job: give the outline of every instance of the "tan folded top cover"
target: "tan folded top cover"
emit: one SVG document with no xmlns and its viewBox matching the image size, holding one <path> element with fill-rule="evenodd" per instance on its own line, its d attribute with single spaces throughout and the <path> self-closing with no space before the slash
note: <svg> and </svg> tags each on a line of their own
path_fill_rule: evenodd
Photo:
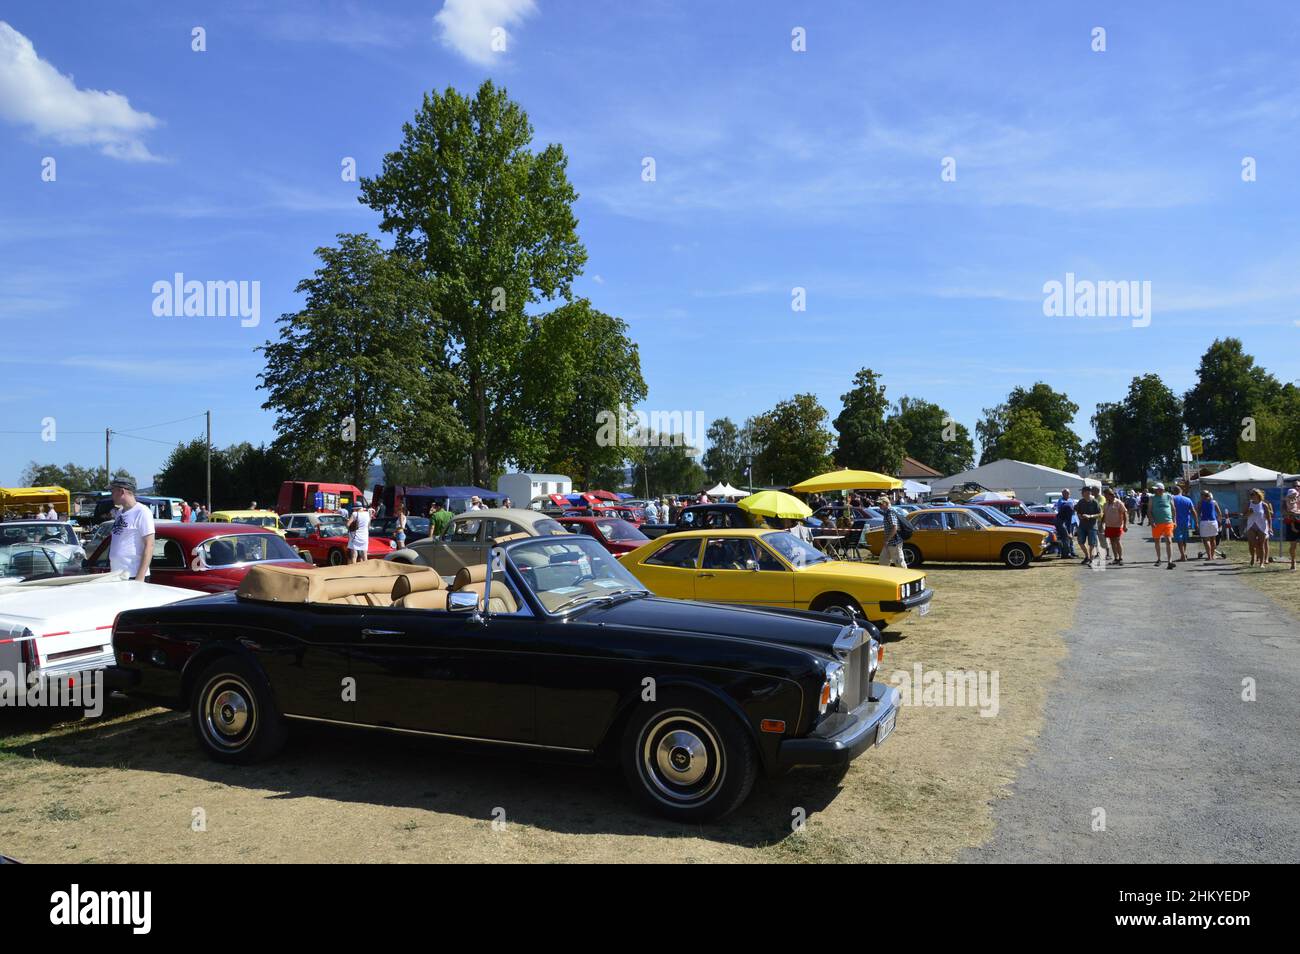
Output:
<svg viewBox="0 0 1300 954">
<path fill-rule="evenodd" d="M 391 593 L 398 577 L 418 576 L 422 585 L 426 575 L 437 581 L 431 588 L 440 587 L 441 581 L 431 567 L 405 564 L 386 560 L 369 560 L 348 565 L 319 567 L 298 567 L 283 565 L 264 565 L 251 568 L 238 587 L 237 596 L 245 599 L 291 603 L 319 603 L 328 602 L 345 594 Z"/>
</svg>

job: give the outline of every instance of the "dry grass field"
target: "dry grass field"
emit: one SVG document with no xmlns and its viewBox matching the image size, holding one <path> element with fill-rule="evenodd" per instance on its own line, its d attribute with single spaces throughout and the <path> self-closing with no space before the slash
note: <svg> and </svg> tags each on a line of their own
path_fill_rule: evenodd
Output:
<svg viewBox="0 0 1300 954">
<path fill-rule="evenodd" d="M 321 730 L 298 733 L 277 761 L 250 768 L 220 766 L 199 754 L 185 714 L 141 708 L 118 696 L 100 720 L 59 723 L 48 714 L 3 712 L 0 724 L 0 852 L 31 862 L 258 862 L 805 861 L 947 861 L 991 834 L 991 804 L 1003 794 L 1035 743 L 1046 698 L 1065 650 L 1062 634 L 1072 622 L 1079 584 L 1077 563 L 1046 562 L 1020 572 L 992 566 L 927 567 L 936 596 L 928 617 L 907 619 L 888 637 L 883 671 L 980 670 L 998 675 L 998 714 L 986 718 L 974 707 L 907 707 L 889 741 L 857 760 L 841 779 L 810 769 L 759 784 L 740 812 L 711 827 L 686 827 L 641 814 L 634 808 L 617 773 L 453 750 L 404 738 Z"/>
</svg>

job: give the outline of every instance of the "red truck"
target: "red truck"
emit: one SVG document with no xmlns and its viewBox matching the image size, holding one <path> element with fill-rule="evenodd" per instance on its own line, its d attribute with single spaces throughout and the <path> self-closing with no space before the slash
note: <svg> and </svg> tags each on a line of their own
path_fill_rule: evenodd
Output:
<svg viewBox="0 0 1300 954">
<path fill-rule="evenodd" d="M 363 493 L 359 488 L 348 484 L 313 481 L 297 481 L 291 480 L 282 482 L 275 510 L 280 514 L 311 512 L 337 512 L 343 508 L 351 508 L 356 500 L 363 498 Z"/>
</svg>

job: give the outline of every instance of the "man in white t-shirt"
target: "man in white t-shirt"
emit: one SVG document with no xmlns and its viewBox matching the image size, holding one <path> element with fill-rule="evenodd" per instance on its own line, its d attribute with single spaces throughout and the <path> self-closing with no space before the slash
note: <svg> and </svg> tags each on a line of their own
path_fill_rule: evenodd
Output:
<svg viewBox="0 0 1300 954">
<path fill-rule="evenodd" d="M 152 556 L 155 533 L 153 515 L 149 508 L 138 502 L 135 495 L 136 483 L 131 477 L 121 477 L 113 480 L 110 485 L 115 506 L 110 547 L 110 567 L 113 572 L 125 571 L 129 577 L 144 582 L 148 575 Z"/>
<path fill-rule="evenodd" d="M 348 541 L 349 563 L 362 562 L 368 560 L 368 539 L 371 516 L 368 509 L 359 501 L 348 523 L 348 528 L 350 532 Z"/>
</svg>

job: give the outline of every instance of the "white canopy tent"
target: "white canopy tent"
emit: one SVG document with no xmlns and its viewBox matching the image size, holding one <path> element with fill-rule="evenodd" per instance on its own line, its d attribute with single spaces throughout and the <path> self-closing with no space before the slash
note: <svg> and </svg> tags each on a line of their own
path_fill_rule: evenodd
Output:
<svg viewBox="0 0 1300 954">
<path fill-rule="evenodd" d="M 728 483 L 719 483 L 705 492 L 709 497 L 714 499 L 731 498 L 737 498 L 747 496 L 747 492 L 739 490 Z"/>
<path fill-rule="evenodd" d="M 912 497 L 931 493 L 931 486 L 927 484 L 914 480 L 908 479 L 903 479 L 903 490 L 906 495 Z"/>
<path fill-rule="evenodd" d="M 1261 487 L 1268 486 L 1275 486 L 1280 472 L 1272 470 L 1246 462 L 1241 462 L 1225 470 L 1200 478 L 1202 483 L 1214 485 L 1239 484 L 1257 485 Z"/>
<path fill-rule="evenodd" d="M 973 481 L 993 490 L 1012 490 L 1018 499 L 1031 503 L 1045 500 L 1047 494 L 1068 488 L 1074 496 L 1086 486 L 1100 490 L 1100 481 L 1046 466 L 1007 459 L 1002 459 L 956 474 L 931 481 L 932 493 L 942 494 L 965 483 Z"/>
<path fill-rule="evenodd" d="M 1007 494 L 997 491 L 984 491 L 970 498 L 970 502 L 974 503 L 992 500 L 1003 500 L 1010 499 Z"/>
</svg>

